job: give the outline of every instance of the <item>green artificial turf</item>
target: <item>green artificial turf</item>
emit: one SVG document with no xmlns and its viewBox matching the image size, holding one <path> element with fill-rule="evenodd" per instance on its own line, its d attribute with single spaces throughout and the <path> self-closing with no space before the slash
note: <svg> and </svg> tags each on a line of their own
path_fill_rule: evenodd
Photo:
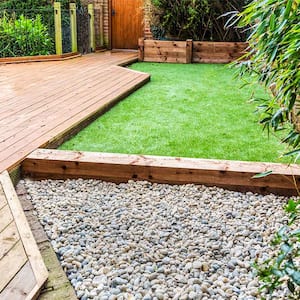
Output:
<svg viewBox="0 0 300 300">
<path fill-rule="evenodd" d="M 254 161 L 283 162 L 277 158 L 285 149 L 274 136 L 268 137 L 259 125 L 255 113 L 255 104 L 249 102 L 254 87 L 255 93 L 260 96 L 265 96 L 264 90 L 258 85 L 241 88 L 244 83 L 234 77 L 234 71 L 225 65 L 194 64 L 190 65 L 173 64 L 138 63 L 131 66 L 132 69 L 151 73 L 151 82 L 128 97 L 73 138 L 62 145 L 59 149 L 134 154 L 145 154 L 169 156 Z"/>
</svg>

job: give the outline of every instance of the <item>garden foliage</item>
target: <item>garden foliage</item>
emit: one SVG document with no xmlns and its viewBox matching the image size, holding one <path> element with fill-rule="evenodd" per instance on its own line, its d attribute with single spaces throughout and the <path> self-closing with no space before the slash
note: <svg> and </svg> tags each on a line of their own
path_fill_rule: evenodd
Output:
<svg viewBox="0 0 300 300">
<path fill-rule="evenodd" d="M 39 9 L 46 8 L 51 8 L 53 4 L 54 0 L 26 0 L 22 1 L 18 0 L 0 0 L 0 8 L 4 9 L 25 10 Z M 69 3 L 71 2 L 75 2 L 78 6 L 82 5 L 80 0 L 68 1 L 70 0 L 57 0 L 54 2 L 61 2 L 62 8 L 64 9 L 68 9 L 69 7 Z"/>
<path fill-rule="evenodd" d="M 224 0 L 226 1 L 208 0 L 151 0 L 152 8 L 151 26 L 153 35 L 158 38 L 164 37 L 164 35 L 168 38 L 180 40 L 190 39 L 212 41 L 241 41 L 245 39 L 245 34 L 238 30 L 232 28 L 228 30 L 223 27 L 227 19 L 221 16 L 228 11 L 236 10 L 240 11 L 250 0 Z"/>
<path fill-rule="evenodd" d="M 34 19 L 30 19 L 22 15 L 17 18 L 13 18 L 7 17 L 4 13 L 4 15 L 0 20 L 0 57 L 26 56 L 39 55 L 46 55 L 52 52 L 54 47 L 52 39 L 49 36 L 47 27 L 42 23 L 40 15 L 37 15 Z"/>
<path fill-rule="evenodd" d="M 250 46 L 250 50 L 246 57 L 246 61 L 240 63 L 240 74 L 250 73 L 262 84 L 267 88 L 274 86 L 274 96 L 267 99 L 254 99 L 259 102 L 258 108 L 261 114 L 260 121 L 267 130 L 273 130 L 278 131 L 284 129 L 289 129 L 289 132 L 283 140 L 283 142 L 291 146 L 294 150 L 286 154 L 296 154 L 296 160 L 299 156 L 300 152 L 300 133 L 292 121 L 291 115 L 300 114 L 296 109 L 296 105 L 300 100 L 300 0 L 283 0 L 279 1 L 269 0 L 264 1 L 253 1 L 239 16 L 239 26 L 248 27 L 250 35 L 248 41 Z"/>
<path fill-rule="evenodd" d="M 281 228 L 276 234 L 272 242 L 272 245 L 275 251 L 275 256 L 262 262 L 256 262 L 254 266 L 256 267 L 257 274 L 263 283 L 261 288 L 264 292 L 266 290 L 267 294 L 272 295 L 276 289 L 284 285 L 286 285 L 290 293 L 289 299 L 300 299 L 300 265 L 299 261 L 300 257 L 300 230 L 297 226 L 300 218 L 300 200 L 296 201 L 290 200 L 285 208 L 286 212 L 289 213 L 289 223 Z"/>
<path fill-rule="evenodd" d="M 288 128 L 288 132 L 282 142 L 286 143 L 293 149 L 285 155 L 295 155 L 295 161 L 300 158 L 300 136 L 299 127 L 293 123 L 300 118 L 300 112 L 298 106 L 300 99 L 300 0 L 265 0 L 263 1 L 254 1 L 247 6 L 244 11 L 238 14 L 238 18 L 232 17 L 229 22 L 238 22 L 239 26 L 245 28 L 249 31 L 249 53 L 244 57 L 246 61 L 239 63 L 240 75 L 250 74 L 257 82 L 257 80 L 268 89 L 272 86 L 273 92 L 267 99 L 259 98 L 254 99 L 258 102 L 258 110 L 260 114 L 260 123 L 268 130 L 280 131 Z M 300 201 L 290 200 L 285 210 L 290 214 L 290 220 L 287 226 L 282 227 L 277 233 L 272 243 L 275 250 L 275 256 L 269 259 L 255 264 L 258 276 L 263 283 L 261 288 L 271 297 L 274 291 L 279 288 L 287 288 L 290 292 L 290 299 L 300 299 L 300 231 L 299 227 L 300 213 Z"/>
<path fill-rule="evenodd" d="M 15 0 L 0 0 L 0 21 L 2 25 L 0 28 L 0 57 L 55 54 L 54 39 L 55 32 L 54 25 L 54 21 L 53 0 L 27 0 L 23 1 Z M 76 2 L 77 7 L 81 7 L 81 0 L 76 0 L 72 1 L 66 0 L 57 0 L 57 2 L 61 2 L 62 8 L 62 23 L 63 45 L 63 52 L 71 52 L 70 25 L 70 21 L 68 8 L 70 2 Z"/>
</svg>

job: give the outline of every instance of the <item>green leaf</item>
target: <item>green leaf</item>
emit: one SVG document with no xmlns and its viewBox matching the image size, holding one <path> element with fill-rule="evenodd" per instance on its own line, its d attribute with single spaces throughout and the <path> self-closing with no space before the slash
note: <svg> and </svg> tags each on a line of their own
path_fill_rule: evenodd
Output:
<svg viewBox="0 0 300 300">
<path fill-rule="evenodd" d="M 291 276 L 294 282 L 299 286 L 300 286 L 300 271 L 297 270 L 293 272 Z"/>
<path fill-rule="evenodd" d="M 270 171 L 266 171 L 255 175 L 251 177 L 254 179 L 262 178 L 268 176 L 274 172 L 271 170 Z"/>
<path fill-rule="evenodd" d="M 292 5 L 294 0 L 288 0 L 284 14 L 284 19 L 287 19 L 289 16 L 291 11 Z"/>
<path fill-rule="evenodd" d="M 285 210 L 286 212 L 291 213 L 295 211 L 298 205 L 298 203 L 292 199 L 289 199 L 289 200 L 286 206 L 285 205 Z"/>
</svg>

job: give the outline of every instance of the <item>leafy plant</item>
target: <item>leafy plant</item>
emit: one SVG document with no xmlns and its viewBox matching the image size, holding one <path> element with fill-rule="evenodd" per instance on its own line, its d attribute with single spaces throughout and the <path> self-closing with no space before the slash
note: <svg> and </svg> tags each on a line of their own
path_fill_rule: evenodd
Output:
<svg viewBox="0 0 300 300">
<path fill-rule="evenodd" d="M 225 19 L 220 16 L 230 10 L 239 10 L 250 1 L 245 0 L 219 1 L 215 0 L 211 1 L 205 0 L 151 0 L 152 5 L 151 14 L 151 24 L 153 28 L 160 28 L 164 30 L 169 38 L 183 40 L 191 38 L 195 40 L 231 41 L 238 41 L 246 39 L 245 35 L 238 30 L 232 28 L 229 30 L 224 29 Z M 157 32 L 153 32 L 154 36 Z"/>
<path fill-rule="evenodd" d="M 239 14 L 239 26 L 249 28 L 249 53 L 243 58 L 247 60 L 239 64 L 241 77 L 246 73 L 253 75 L 266 88 L 273 87 L 273 96 L 266 99 L 255 99 L 258 103 L 258 110 L 260 114 L 260 122 L 268 131 L 272 130 L 276 131 L 287 129 L 288 132 L 283 139 L 282 142 L 286 143 L 294 149 L 285 155 L 296 155 L 296 160 L 300 154 L 300 134 L 299 130 L 293 121 L 300 114 L 297 105 L 300 99 L 300 0 L 283 0 L 279 1 L 269 0 L 264 1 L 254 1 L 246 7 L 244 11 Z"/>
<path fill-rule="evenodd" d="M 22 1 L 18 0 L 0 0 L 0 8 L 4 9 L 25 10 L 31 10 L 35 9 L 48 8 L 52 7 L 54 1 L 52 0 L 26 0 Z M 56 0 L 56 2 L 61 2 L 61 5 L 63 9 L 67 9 L 69 8 L 69 4 L 70 2 L 74 2 L 76 3 L 78 7 L 82 5 L 80 0 L 68 1 L 70 0 Z M 81 1 L 84 2 L 86 1 Z"/>
<path fill-rule="evenodd" d="M 263 1 L 253 1 L 235 19 L 235 14 L 227 21 L 231 25 L 238 22 L 238 26 L 246 29 L 248 33 L 249 52 L 244 57 L 245 61 L 238 63 L 241 76 L 249 75 L 268 89 L 272 87 L 273 93 L 267 98 L 254 98 L 258 103 L 258 112 L 260 112 L 260 122 L 268 132 L 272 130 L 276 132 L 288 129 L 288 134 L 281 140 L 293 149 L 285 155 L 295 155 L 295 161 L 300 158 L 300 132 L 298 127 L 294 122 L 300 115 L 298 107 L 300 90 L 300 0 L 265 0 Z M 288 288 L 290 299 L 300 299 L 300 231 L 299 227 L 300 211 L 300 201 L 290 200 L 285 209 L 290 215 L 288 224 L 280 229 L 276 234 L 272 244 L 276 252 L 273 257 L 262 262 L 257 261 L 255 265 L 258 277 L 263 283 L 261 289 L 267 295 L 271 297 L 275 290 L 282 288 Z"/>
<path fill-rule="evenodd" d="M 276 252 L 275 256 L 260 263 L 258 261 L 254 264 L 258 277 L 263 283 L 261 290 L 272 296 L 275 290 L 281 287 L 286 286 L 290 293 L 289 298 L 292 299 L 300 299 L 300 231 L 299 227 L 300 211 L 300 201 L 289 200 L 289 201 L 285 208 L 286 212 L 289 213 L 289 220 L 288 224 L 282 227 L 276 234 L 271 244 L 275 248 Z"/>
<path fill-rule="evenodd" d="M 54 45 L 52 40 L 49 36 L 47 27 L 42 23 L 40 14 L 33 19 L 29 19 L 22 15 L 16 19 L 7 17 L 5 14 L 0 20 L 0 57 L 17 56 L 22 56 L 43 55 L 50 54 L 53 50 Z"/>
</svg>

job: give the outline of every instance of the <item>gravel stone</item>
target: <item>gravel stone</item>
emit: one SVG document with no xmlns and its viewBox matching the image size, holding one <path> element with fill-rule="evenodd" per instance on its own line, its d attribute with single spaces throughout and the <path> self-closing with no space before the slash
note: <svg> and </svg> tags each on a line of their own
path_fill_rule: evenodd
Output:
<svg viewBox="0 0 300 300">
<path fill-rule="evenodd" d="M 95 180 L 55 180 L 33 181 L 27 179 L 19 181 L 27 190 L 27 199 L 31 200 L 43 226 L 79 299 L 111 300 L 132 299 L 142 300 L 193 299 L 259 299 L 258 289 L 259 285 L 252 272 L 251 264 L 256 258 L 260 260 L 272 257 L 273 253 L 269 245 L 273 233 L 286 223 L 287 219 L 281 208 L 288 199 L 272 195 L 261 195 L 228 191 L 220 188 L 197 185 L 176 185 L 158 184 L 141 181 L 117 184 Z M 288 299 L 288 290 L 280 290 L 273 299 Z"/>
</svg>

